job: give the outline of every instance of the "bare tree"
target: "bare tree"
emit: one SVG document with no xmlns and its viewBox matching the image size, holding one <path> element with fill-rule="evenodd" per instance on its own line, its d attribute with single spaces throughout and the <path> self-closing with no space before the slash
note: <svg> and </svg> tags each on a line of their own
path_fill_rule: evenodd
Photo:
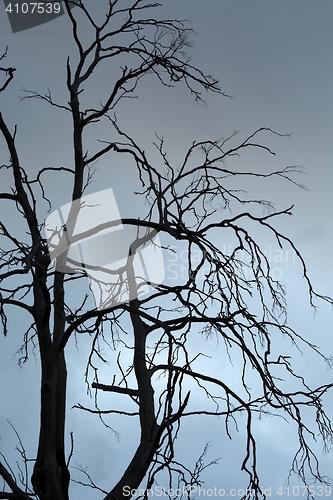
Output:
<svg viewBox="0 0 333 500">
<path fill-rule="evenodd" d="M 256 439 L 252 423 L 255 414 L 281 415 L 297 423 L 299 444 L 291 468 L 306 484 L 309 471 L 316 480 L 326 482 L 310 444 L 316 433 L 303 422 L 303 408 L 314 409 L 314 423 L 328 448 L 333 438 L 331 423 L 322 406 L 322 397 L 333 384 L 310 388 L 302 374 L 295 373 L 289 358 L 276 353 L 273 341 L 277 335 L 289 338 L 294 345 L 310 349 L 330 365 L 330 360 L 287 324 L 287 307 L 284 287 L 273 276 L 269 260 L 256 237 L 258 227 L 281 248 L 291 248 L 299 260 L 308 289 L 310 304 L 317 298 L 333 303 L 330 298 L 316 293 L 309 278 L 304 260 L 292 241 L 275 228 L 274 220 L 292 214 L 292 206 L 275 211 L 270 201 L 252 198 L 236 184 L 251 176 L 258 178 L 275 177 L 295 184 L 296 166 L 266 173 L 239 171 L 228 164 L 250 149 L 260 149 L 269 155 L 275 153 L 259 139 L 265 134 L 278 135 L 272 129 L 258 129 L 237 144 L 237 134 L 221 140 L 194 141 L 177 167 L 171 164 L 162 138 L 155 137 L 161 165 L 151 162 L 144 150 L 123 128 L 113 112 L 120 100 L 132 96 L 143 76 L 154 74 L 166 88 L 183 83 L 198 102 L 203 100 L 202 91 L 223 94 L 216 80 L 193 66 L 185 54 L 191 31 L 185 21 L 158 20 L 148 14 L 159 5 L 140 1 L 109 1 L 104 22 L 99 25 L 82 1 L 73 2 L 78 6 L 71 11 L 69 0 L 64 1 L 78 55 L 77 63 L 67 60 L 68 104 L 54 102 L 50 92 L 25 91 L 24 99 L 39 99 L 72 115 L 73 168 L 45 167 L 32 179 L 25 170 L 16 147 L 16 129 L 11 131 L 0 113 L 0 128 L 10 159 L 0 169 L 11 174 L 11 184 L 0 193 L 1 202 L 11 203 L 26 226 L 24 236 L 17 236 L 15 229 L 1 221 L 0 311 L 4 334 L 7 335 L 7 315 L 10 308 L 23 310 L 31 318 L 23 334 L 22 361 L 28 360 L 30 342 L 37 341 L 41 368 L 40 435 L 31 481 L 21 478 L 22 488 L 7 462 L 0 463 L 0 470 L 5 486 L 0 498 L 17 499 L 64 500 L 69 498 L 69 461 L 65 458 L 66 384 L 67 377 L 65 355 L 69 339 L 78 333 L 90 335 L 92 339 L 86 381 L 95 392 L 95 406 L 90 408 L 77 404 L 80 410 L 94 413 L 106 423 L 107 415 L 118 414 L 139 419 L 140 431 L 137 448 L 122 477 L 106 491 L 99 488 L 83 468 L 86 484 L 100 491 L 104 500 L 127 498 L 143 483 L 147 492 L 156 483 L 158 475 L 166 471 L 169 484 L 181 485 L 190 496 L 191 486 L 200 484 L 199 474 L 205 468 L 203 452 L 194 470 L 177 461 L 174 450 L 182 419 L 192 415 L 209 415 L 224 418 L 226 434 L 231 435 L 230 424 L 245 414 L 246 452 L 239 465 L 249 476 L 250 498 L 264 498 L 257 470 Z M 92 271 L 102 271 L 111 278 L 115 273 L 100 266 L 81 266 L 70 255 L 70 243 L 83 241 L 87 234 L 76 234 L 75 229 L 85 190 L 91 181 L 91 166 L 107 154 L 127 156 L 135 166 L 142 190 L 137 196 L 146 202 L 146 217 L 107 221 L 89 235 L 121 225 L 134 233 L 125 265 L 117 274 L 110 297 L 114 299 L 115 289 L 128 292 L 128 300 L 111 300 L 89 308 L 86 295 L 75 301 L 68 290 L 73 283 L 91 278 L 91 286 L 108 287 L 108 281 L 94 280 Z M 45 175 L 67 176 L 73 186 L 68 218 L 51 234 L 58 237 L 55 268 L 51 261 L 52 250 L 46 239 L 43 220 L 38 220 L 39 207 L 49 199 L 42 180 Z M 180 248 L 187 256 L 184 272 L 174 283 L 169 280 L 160 283 L 137 275 L 133 262 L 136 252 L 148 243 L 156 250 L 173 256 Z M 235 386 L 225 383 L 221 375 L 201 365 L 204 354 L 195 339 L 214 336 L 224 349 L 226 359 L 239 354 L 243 364 Z M 98 105 L 85 102 L 83 91 L 96 71 L 121 57 L 120 71 L 111 84 L 109 93 Z M 85 129 L 105 122 L 110 129 L 110 141 L 97 143 L 94 152 L 86 151 Z M 101 344 L 117 354 L 117 371 L 111 384 L 99 379 L 97 364 L 107 362 Z M 101 392 L 109 392 L 111 409 L 102 410 L 97 399 Z M 0 90 L 5 91 L 16 69 L 2 67 L 5 78 Z M 249 371 L 256 373 L 260 394 L 251 390 L 248 381 Z M 129 400 L 121 409 L 113 407 L 112 397 L 118 393 Z M 190 400 L 193 389 L 202 395 L 200 406 Z M 221 243 L 223 237 L 232 243 L 231 251 L 226 252 Z M 139 293 L 144 284 L 153 288 L 148 295 Z M 294 380 L 289 392 L 281 377 Z M 135 407 L 135 412 L 128 411 L 129 403 Z M 28 462 L 22 445 L 22 459 Z"/>
</svg>

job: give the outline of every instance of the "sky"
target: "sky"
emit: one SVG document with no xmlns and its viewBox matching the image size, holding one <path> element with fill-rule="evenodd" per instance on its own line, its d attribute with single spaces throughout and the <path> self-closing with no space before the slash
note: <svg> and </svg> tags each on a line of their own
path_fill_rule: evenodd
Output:
<svg viewBox="0 0 333 500">
<path fill-rule="evenodd" d="M 139 99 L 124 103 L 118 119 L 147 151 L 151 151 L 155 133 L 164 136 L 171 160 L 178 163 L 193 140 L 225 138 L 237 130 L 241 139 L 260 127 L 269 127 L 289 138 L 264 137 L 277 156 L 247 155 L 245 167 L 262 170 L 293 165 L 302 166 L 304 173 L 298 179 L 307 189 L 270 181 L 264 185 L 256 182 L 247 183 L 249 191 L 273 201 L 278 210 L 294 204 L 293 216 L 281 220 L 278 227 L 291 237 L 304 256 L 314 287 L 323 294 L 332 295 L 332 249 L 333 123 L 333 103 L 332 94 L 333 72 L 332 37 L 333 7 L 331 0 L 282 0 L 275 2 L 264 0 L 165 0 L 159 16 L 192 19 L 193 45 L 188 50 L 194 64 L 220 80 L 223 91 L 231 97 L 205 95 L 206 106 L 197 105 L 182 86 L 167 90 L 151 77 L 141 81 L 138 90 Z M 66 102 L 66 57 L 76 58 L 68 22 L 64 16 L 44 25 L 12 34 L 3 3 L 0 3 L 0 53 L 8 46 L 8 54 L 3 64 L 17 68 L 14 80 L 0 98 L 1 111 L 11 127 L 18 123 L 17 143 L 27 171 L 32 175 L 45 165 L 72 165 L 70 120 L 63 111 L 48 108 L 44 102 L 29 100 L 19 102 L 18 97 L 24 94 L 23 88 L 43 93 L 49 87 L 55 99 Z M 75 441 L 75 458 L 104 487 L 119 477 L 132 451 L 131 444 L 135 441 L 136 426 L 115 418 L 114 426 L 120 434 L 119 440 L 110 432 L 105 450 L 105 429 L 84 414 L 70 409 L 75 403 L 90 404 L 83 378 L 87 344 L 77 352 L 74 343 L 69 346 L 68 361 L 70 379 L 68 401 L 69 416 L 67 428 L 85 436 Z M 9 337 L 0 341 L 0 389 L 2 405 L 0 412 L 0 450 L 15 464 L 16 438 L 6 420 L 12 421 L 33 456 L 38 426 L 38 361 L 33 358 L 23 367 L 18 367 L 15 353 L 20 343 L 19 333 L 24 319 L 11 318 Z M 225 437 L 223 424 L 205 419 L 194 419 L 185 425 L 178 447 L 179 455 L 190 461 L 200 454 L 206 442 L 210 442 L 208 461 L 221 456 L 220 462 L 206 470 L 203 477 L 206 488 L 246 488 L 247 478 L 238 472 L 244 451 L 244 433 L 235 433 L 231 442 Z M 288 285 L 289 320 L 296 329 L 321 346 L 326 354 L 332 353 L 332 310 L 321 302 L 316 314 L 307 304 L 306 287 L 298 264 L 286 256 L 283 263 L 274 261 L 274 248 L 267 246 L 283 283 Z M 294 426 L 264 418 L 258 423 L 259 466 L 264 486 L 275 491 L 284 484 L 296 444 Z M 138 212 L 133 194 L 136 184 L 125 165 L 119 165 L 108 182 L 114 191 L 122 217 Z M 295 354 L 295 361 L 316 386 L 333 379 L 331 374 L 314 359 Z M 70 187 L 61 180 L 53 179 L 51 194 L 54 205 L 59 206 L 69 201 Z M 106 92 L 114 75 L 113 68 L 96 77 L 89 95 L 99 96 Z M 95 192 L 104 188 L 109 165 L 103 162 L 98 167 L 92 188 Z M 99 499 L 101 495 L 72 485 L 72 499 Z M 332 470 L 333 456 L 322 456 L 319 445 L 318 452 L 327 475 Z M 95 4 L 90 0 L 86 3 L 100 15 L 104 1 Z M 6 151 L 0 149 L 2 163 L 7 162 Z M 1 212 L 2 216 L 14 220 L 15 214 Z M 332 403 L 328 398 L 327 405 L 332 417 Z M 101 460 L 99 446 L 105 451 L 105 458 Z M 41 207 L 40 217 L 46 216 L 46 208 Z"/>
</svg>

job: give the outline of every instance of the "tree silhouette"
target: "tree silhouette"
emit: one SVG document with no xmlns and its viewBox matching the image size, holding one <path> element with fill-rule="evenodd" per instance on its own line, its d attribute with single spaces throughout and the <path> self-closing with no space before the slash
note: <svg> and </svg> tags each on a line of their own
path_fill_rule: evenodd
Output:
<svg viewBox="0 0 333 500">
<path fill-rule="evenodd" d="M 82 1 L 73 2 L 78 6 L 71 11 L 69 0 L 64 1 L 78 56 L 77 63 L 67 59 L 68 104 L 56 103 L 49 90 L 44 94 L 26 90 L 23 99 L 39 99 L 72 115 L 73 168 L 44 166 L 35 178 L 30 178 L 16 147 L 16 129 L 11 131 L 0 113 L 0 129 L 10 160 L 1 166 L 1 171 L 12 175 L 9 185 L 2 184 L 1 201 L 10 202 L 25 225 L 24 234 L 16 235 L 16 229 L 1 221 L 0 312 L 4 333 L 8 335 L 7 315 L 10 308 L 23 310 L 31 317 L 23 334 L 21 363 L 27 361 L 31 342 L 37 342 L 41 369 L 40 436 L 31 480 L 23 480 L 23 487 L 5 460 L 0 465 L 0 470 L 5 486 L 0 498 L 17 499 L 64 500 L 69 498 L 69 461 L 76 447 L 65 456 L 66 386 L 66 349 L 70 338 L 78 334 L 91 336 L 91 350 L 87 365 L 87 383 L 95 398 L 95 406 L 88 408 L 78 404 L 80 410 L 95 414 L 107 425 L 107 415 L 117 414 L 140 420 L 140 433 L 136 450 L 118 482 L 103 492 L 83 468 L 86 484 L 101 491 L 101 499 L 129 498 L 139 486 L 148 491 L 167 470 L 168 485 L 181 485 L 190 496 L 191 487 L 200 484 L 200 474 L 203 470 L 205 450 L 193 470 L 176 459 L 175 444 L 184 416 L 207 415 L 223 418 L 227 435 L 231 437 L 231 424 L 244 425 L 246 430 L 246 449 L 239 466 L 248 474 L 251 492 L 246 498 L 264 498 L 257 470 L 256 438 L 252 424 L 255 415 L 281 415 L 297 424 L 299 445 L 290 468 L 306 483 L 309 472 L 316 480 L 326 482 L 310 444 L 316 433 L 303 421 L 303 408 L 314 409 L 314 423 L 328 448 L 333 438 L 331 423 L 322 406 L 322 397 L 333 384 L 310 388 L 303 375 L 295 372 L 289 357 L 277 353 L 274 344 L 276 337 L 288 337 L 294 345 L 314 351 L 326 362 L 331 363 L 317 348 L 288 325 L 285 289 L 273 275 L 270 262 L 257 237 L 258 228 L 282 249 L 292 249 L 300 263 L 312 306 L 315 298 L 333 302 L 313 289 L 304 260 L 291 239 L 280 232 L 274 225 L 275 219 L 292 214 L 292 206 L 276 211 L 268 200 L 252 198 L 236 185 L 244 179 L 276 177 L 296 184 L 297 167 L 288 167 L 266 173 L 236 170 L 231 162 L 250 149 L 259 149 L 269 155 L 275 154 L 260 138 L 265 135 L 280 135 L 268 128 L 259 128 L 237 144 L 238 134 L 220 140 L 194 141 L 176 167 L 170 161 L 163 138 L 155 137 L 160 164 L 150 160 L 144 150 L 126 131 L 114 113 L 119 101 L 132 96 L 143 76 L 154 74 L 166 88 L 183 83 L 197 102 L 203 100 L 203 90 L 224 95 L 216 80 L 193 66 L 184 53 L 192 31 L 184 20 L 157 20 L 149 15 L 158 5 L 139 0 L 128 2 L 117 0 L 109 2 L 104 22 L 100 25 Z M 143 189 L 136 195 L 146 209 L 145 217 L 107 220 L 87 234 L 76 230 L 95 163 L 107 154 L 130 158 Z M 108 234 L 110 249 L 117 244 L 114 230 L 121 226 L 132 234 L 125 265 L 116 271 L 106 267 L 77 260 L 71 254 L 72 243 L 83 244 L 84 237 Z M 49 201 L 43 181 L 45 175 L 63 176 L 72 185 L 72 196 L 65 220 L 46 236 L 44 218 L 39 207 Z M 178 268 L 175 280 L 167 279 L 157 282 L 138 273 L 134 259 L 149 246 L 150 250 L 174 257 L 181 251 L 187 257 L 181 274 Z M 203 363 L 202 339 L 215 337 L 225 353 L 221 365 L 239 355 L 242 367 L 235 375 L 235 384 L 226 383 L 221 373 Z M 83 91 L 99 68 L 118 62 L 119 71 L 110 84 L 109 95 L 102 97 L 98 105 L 87 102 Z M 85 132 L 103 122 L 110 132 L 110 140 L 97 142 L 95 151 L 87 151 Z M 71 289 L 89 276 L 91 286 L 109 293 L 109 301 L 97 301 L 92 308 L 83 286 L 71 295 Z M 111 373 L 108 381 L 99 378 L 97 363 L 107 363 L 106 347 L 117 354 L 117 374 Z M 2 67 L 5 78 L 0 91 L 4 92 L 14 76 L 15 69 Z M 97 399 L 101 392 L 109 393 L 110 410 L 102 410 Z M 128 400 L 121 409 L 113 405 L 114 394 L 120 394 Z M 252 391 L 248 381 L 250 372 L 256 374 L 257 388 Z M 53 237 L 57 240 L 55 265 L 51 262 Z M 228 253 L 220 242 L 231 241 Z M 21 455 L 27 467 L 28 461 L 23 448 Z M 294 382 L 289 385 L 281 382 L 283 378 Z M 151 286 L 149 294 L 140 292 Z M 103 282 L 98 271 L 107 276 Z M 193 402 L 192 393 L 200 394 Z"/>
</svg>

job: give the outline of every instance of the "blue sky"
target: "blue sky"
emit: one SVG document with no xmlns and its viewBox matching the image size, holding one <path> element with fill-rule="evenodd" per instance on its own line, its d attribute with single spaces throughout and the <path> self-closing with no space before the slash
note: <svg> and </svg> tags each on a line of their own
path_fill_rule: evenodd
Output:
<svg viewBox="0 0 333 500">
<path fill-rule="evenodd" d="M 329 0 L 281 0 L 277 2 L 262 0 L 168 0 L 160 10 L 161 16 L 192 19 L 193 45 L 189 50 L 193 63 L 220 80 L 223 91 L 233 98 L 206 95 L 207 106 L 197 106 L 183 87 L 166 90 L 152 77 L 143 80 L 138 87 L 139 99 L 120 106 L 119 120 L 147 151 L 151 151 L 155 132 L 164 136 L 170 157 L 177 163 L 193 140 L 223 138 L 238 130 L 242 139 L 259 127 L 269 127 L 283 134 L 291 134 L 289 138 L 266 138 L 276 153 L 274 159 L 263 155 L 248 155 L 244 167 L 260 170 L 295 165 L 303 166 L 305 174 L 298 179 L 308 190 L 273 182 L 248 184 L 248 189 L 275 202 L 278 210 L 294 204 L 294 216 L 283 219 L 278 224 L 295 242 L 305 257 L 313 283 L 321 293 L 332 294 L 332 254 L 333 118 L 333 101 L 332 97 L 333 67 L 332 43 L 333 3 Z M 66 56 L 75 54 L 70 38 L 69 24 L 64 17 L 34 29 L 12 34 L 3 4 L 0 4 L 0 53 L 8 45 L 8 55 L 4 63 L 17 68 L 14 80 L 5 93 L 0 95 L 0 108 L 11 127 L 18 123 L 17 143 L 27 170 L 32 173 L 46 165 L 72 165 L 70 118 L 60 110 L 49 109 L 45 103 L 34 101 L 18 103 L 17 96 L 22 95 L 22 87 L 43 93 L 49 86 L 56 100 L 66 102 Z M 9 418 L 27 441 L 33 455 L 34 440 L 27 437 L 36 433 L 38 412 L 36 408 L 38 392 L 32 381 L 38 374 L 38 363 L 31 359 L 30 365 L 19 369 L 13 356 L 20 342 L 1 338 L 1 390 L 3 405 L 0 415 L 2 452 L 9 452 L 15 445 L 4 419 Z M 221 424 L 197 420 L 186 425 L 178 452 L 191 460 L 198 455 L 207 441 L 211 441 L 208 458 L 222 457 L 220 464 L 211 467 L 206 474 L 206 487 L 241 488 L 246 486 L 246 479 L 237 472 L 244 451 L 241 431 L 231 443 L 226 438 Z M 68 432 L 74 427 L 85 432 L 85 441 L 76 443 L 79 460 L 84 466 L 86 459 L 97 480 L 104 481 L 107 475 L 116 480 L 131 451 L 130 444 L 135 435 L 135 427 L 123 428 L 123 421 L 116 422 L 122 439 L 118 442 L 111 433 L 108 437 L 109 446 L 105 461 L 95 466 L 100 459 L 98 445 L 104 446 L 105 431 L 100 425 L 92 426 L 86 415 L 70 412 Z M 294 326 L 325 349 L 325 353 L 332 350 L 332 311 L 322 303 L 316 315 L 306 305 L 307 297 L 300 266 L 291 261 L 283 264 L 283 280 L 289 285 L 290 319 Z M 264 419 L 258 426 L 260 448 L 259 456 L 264 485 L 277 487 L 285 482 L 291 457 L 295 428 L 281 422 L 280 427 L 270 419 Z M 125 165 L 119 165 L 111 180 L 122 216 L 137 210 L 131 190 L 135 189 L 135 181 L 129 178 Z M 77 355 L 74 344 L 70 352 L 71 359 L 69 371 L 73 378 L 69 388 L 69 407 L 86 397 L 83 376 L 84 346 Z M 308 372 L 314 384 L 333 376 L 313 360 L 296 355 L 296 362 Z M 113 72 L 106 69 L 86 94 L 93 96 L 106 92 Z M 68 201 L 69 186 L 52 181 L 53 203 L 60 205 Z M 103 189 L 109 166 L 103 159 L 95 178 L 94 190 Z M 79 493 L 73 486 L 73 498 L 94 498 L 90 492 Z M 322 459 L 327 472 L 332 470 L 332 456 Z M 17 383 L 23 390 L 24 398 L 15 399 Z M 86 4 L 102 11 L 102 0 L 96 5 L 90 0 Z M 12 320 L 13 329 L 19 329 L 20 324 Z"/>
</svg>

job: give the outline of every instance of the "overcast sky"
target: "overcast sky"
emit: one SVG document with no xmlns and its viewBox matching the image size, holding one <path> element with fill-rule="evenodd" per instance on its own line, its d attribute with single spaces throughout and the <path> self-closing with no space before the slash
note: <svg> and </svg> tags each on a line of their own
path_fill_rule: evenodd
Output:
<svg viewBox="0 0 333 500">
<path fill-rule="evenodd" d="M 283 219 L 283 231 L 292 237 L 305 257 L 314 286 L 323 294 L 332 294 L 332 254 L 333 118 L 333 63 L 332 46 L 333 4 L 331 0 L 227 0 L 166 0 L 160 11 L 161 17 L 190 18 L 195 33 L 189 53 L 195 65 L 219 78 L 224 92 L 233 98 L 206 95 L 207 106 L 197 106 L 182 86 L 168 91 L 150 77 L 141 81 L 138 89 L 139 99 L 125 106 L 119 119 L 145 149 L 150 151 L 155 132 L 164 136 L 172 159 L 177 163 L 193 140 L 224 138 L 239 129 L 242 139 L 259 127 L 269 127 L 282 134 L 291 134 L 289 138 L 267 139 L 277 153 L 273 160 L 266 157 L 249 157 L 250 166 L 259 170 L 295 165 L 303 166 L 305 174 L 298 179 L 309 189 L 303 190 L 270 182 L 260 196 L 275 202 L 278 210 L 294 204 L 294 217 Z M 1 111 L 11 127 L 18 123 L 17 143 L 25 168 L 31 174 L 46 165 L 72 166 L 70 119 L 61 111 L 48 109 L 45 103 L 34 101 L 17 102 L 23 87 L 43 93 L 49 86 L 55 99 L 66 102 L 66 57 L 75 55 L 69 24 L 64 16 L 43 26 L 13 34 L 3 6 L 0 2 L 0 53 L 8 46 L 8 56 L 3 64 L 17 67 L 14 80 L 0 98 Z M 15 437 L 6 423 L 7 418 L 14 424 L 32 456 L 37 442 L 38 414 L 38 388 L 33 382 L 40 371 L 33 358 L 27 366 L 18 369 L 14 354 L 19 345 L 20 323 L 12 321 L 8 339 L 1 339 L 0 360 L 1 377 L 0 450 L 14 460 Z M 223 424 L 210 420 L 187 422 L 178 452 L 193 461 L 207 441 L 211 441 L 208 458 L 222 457 L 220 463 L 206 472 L 206 488 L 245 488 L 248 479 L 238 472 L 244 451 L 243 433 L 236 434 L 230 443 L 225 436 Z M 109 433 L 105 461 L 98 450 L 104 443 L 106 431 L 84 414 L 69 410 L 68 431 L 84 432 L 84 442 L 77 439 L 74 460 L 88 466 L 95 480 L 106 488 L 119 477 L 132 450 L 129 444 L 136 436 L 136 426 L 124 427 L 121 419 L 114 425 L 122 436 L 119 442 Z M 289 284 L 290 320 L 297 330 L 324 348 L 326 354 L 332 351 L 332 312 L 322 303 L 315 317 L 306 304 L 306 288 L 301 279 L 301 268 L 291 260 L 278 266 L 282 273 L 281 280 Z M 264 487 L 276 488 L 284 483 L 297 441 L 294 426 L 265 419 L 258 425 L 259 465 Z M 131 182 L 123 165 L 105 185 L 106 163 L 97 172 L 93 191 L 113 186 L 121 215 L 136 214 L 137 207 L 132 205 Z M 73 347 L 68 360 L 71 381 L 69 385 L 69 407 L 78 402 L 89 404 L 83 380 L 85 349 L 77 353 Z M 315 386 L 332 379 L 332 373 L 313 365 L 313 361 L 296 356 L 297 362 L 309 375 Z M 60 205 L 69 201 L 69 188 L 55 181 L 52 194 L 54 203 Z M 93 86 L 97 97 L 108 89 L 114 74 L 105 72 Z M 82 491 L 73 486 L 71 499 L 98 499 L 101 495 L 88 491 Z M 333 469 L 333 455 L 322 458 L 326 473 Z M 7 161 L 7 153 L 0 150 L 2 163 Z M 251 184 L 250 188 L 258 195 L 258 186 Z M 98 0 L 98 9 L 106 2 Z"/>
</svg>

